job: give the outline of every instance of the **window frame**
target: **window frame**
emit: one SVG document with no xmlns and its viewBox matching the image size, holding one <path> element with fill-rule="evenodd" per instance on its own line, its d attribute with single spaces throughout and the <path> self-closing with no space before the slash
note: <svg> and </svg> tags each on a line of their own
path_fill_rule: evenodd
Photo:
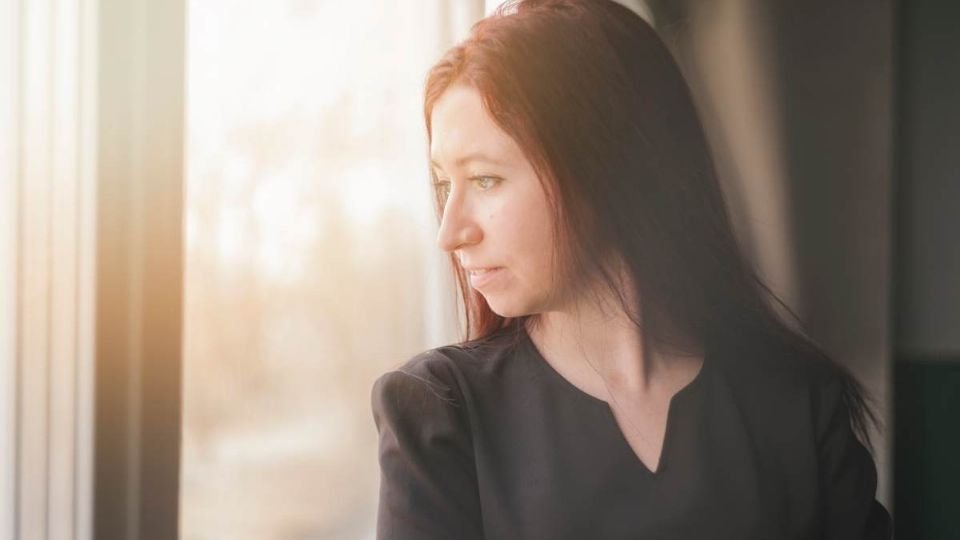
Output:
<svg viewBox="0 0 960 540">
<path fill-rule="evenodd" d="M 97 358 L 94 517 L 94 537 L 100 539 L 127 538 L 152 539 L 178 538 L 182 373 L 183 235 L 184 130 L 186 22 L 184 1 L 154 2 L 147 0 L 101 0 L 99 14 L 98 150 L 96 317 L 96 354 Z"/>
</svg>

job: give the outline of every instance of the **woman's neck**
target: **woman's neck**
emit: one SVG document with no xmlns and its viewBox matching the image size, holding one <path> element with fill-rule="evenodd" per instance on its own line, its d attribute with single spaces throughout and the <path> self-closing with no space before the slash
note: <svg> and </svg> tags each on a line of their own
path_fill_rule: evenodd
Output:
<svg viewBox="0 0 960 540">
<path fill-rule="evenodd" d="M 702 354 L 688 355 L 667 355 L 643 347 L 643 337 L 639 327 L 620 309 L 613 309 L 617 304 L 608 300 L 603 303 L 580 301 L 562 309 L 542 312 L 527 319 L 527 331 L 537 348 L 552 366 L 577 386 L 604 401 L 608 392 L 638 396 L 663 393 L 669 394 L 683 386 L 698 372 L 703 360 Z"/>
</svg>

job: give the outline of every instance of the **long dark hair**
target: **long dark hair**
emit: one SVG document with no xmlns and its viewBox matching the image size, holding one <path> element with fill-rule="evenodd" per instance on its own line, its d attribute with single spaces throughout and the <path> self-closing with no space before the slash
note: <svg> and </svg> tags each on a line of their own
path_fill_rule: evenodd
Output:
<svg viewBox="0 0 960 540">
<path fill-rule="evenodd" d="M 448 51 L 430 71 L 426 82 L 424 109 L 427 132 L 431 138 L 431 112 L 436 101 L 455 81 L 476 87 L 494 121 L 519 144 L 540 178 L 555 218 L 555 252 L 562 283 L 582 283 L 595 277 L 609 289 L 642 332 L 644 346 L 683 351 L 699 347 L 739 351 L 763 342 L 796 353 L 834 369 L 841 377 L 854 431 L 872 451 L 866 419 L 877 425 L 876 415 L 866 403 L 867 392 L 848 370 L 834 361 L 800 329 L 799 319 L 760 279 L 745 259 L 733 231 L 705 136 L 689 90 L 674 60 L 653 29 L 634 12 L 611 0 L 513 0 L 501 5 L 492 15 L 475 24 L 468 38 Z M 504 318 L 492 311 L 485 299 L 468 285 L 467 275 L 452 252 L 450 259 L 464 307 L 467 333 L 462 342 L 475 342 L 504 329 L 525 324 L 528 317 Z M 616 274 L 604 263 L 612 252 L 623 262 L 641 305 L 631 306 Z M 790 327 L 776 311 L 774 301 L 794 317 L 797 327 Z M 442 198 L 435 199 L 438 220 L 442 218 Z"/>
</svg>

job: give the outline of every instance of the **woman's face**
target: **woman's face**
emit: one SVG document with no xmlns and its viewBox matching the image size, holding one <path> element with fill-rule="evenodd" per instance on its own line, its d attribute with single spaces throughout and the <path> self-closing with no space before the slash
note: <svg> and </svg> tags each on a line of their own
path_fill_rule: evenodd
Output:
<svg viewBox="0 0 960 540">
<path fill-rule="evenodd" d="M 516 142 L 496 125 L 483 106 L 481 95 L 471 86 L 455 83 L 436 101 L 431 114 L 431 154 L 434 178 L 438 189 L 446 198 L 437 243 L 442 250 L 455 253 L 463 267 L 468 270 L 471 286 L 482 294 L 493 311 L 503 317 L 515 317 L 547 311 L 555 293 L 555 277 L 551 265 L 553 246 L 552 219 L 546 196 L 536 173 Z"/>
</svg>

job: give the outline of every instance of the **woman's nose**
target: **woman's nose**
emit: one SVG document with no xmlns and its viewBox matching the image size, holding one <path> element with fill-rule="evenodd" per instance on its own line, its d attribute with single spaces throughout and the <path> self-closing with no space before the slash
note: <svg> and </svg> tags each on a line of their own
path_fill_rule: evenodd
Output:
<svg viewBox="0 0 960 540">
<path fill-rule="evenodd" d="M 465 245 L 477 244 L 482 238 L 482 232 L 480 228 L 465 209 L 465 201 L 451 194 L 443 208 L 443 213 L 437 240 L 438 247 L 447 252 L 451 252 Z"/>
</svg>

